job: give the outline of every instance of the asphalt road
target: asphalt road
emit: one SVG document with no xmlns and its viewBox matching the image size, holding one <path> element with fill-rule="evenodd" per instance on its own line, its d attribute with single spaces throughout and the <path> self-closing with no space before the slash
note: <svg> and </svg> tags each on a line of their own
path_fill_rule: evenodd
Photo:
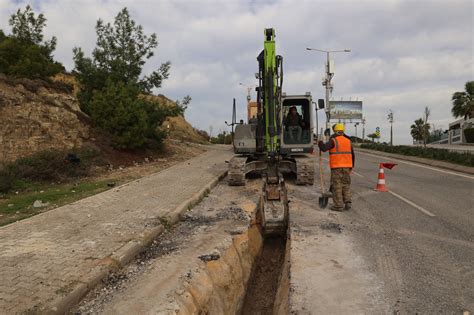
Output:
<svg viewBox="0 0 474 315">
<path fill-rule="evenodd" d="M 371 270 L 383 280 L 386 299 L 394 313 L 409 314 L 459 314 L 467 310 L 474 313 L 474 176 L 392 159 L 398 165 L 392 170 L 384 170 L 388 189 L 392 192 L 384 193 L 374 191 L 378 173 L 378 164 L 389 159 L 356 151 L 356 166 L 352 178 L 353 200 L 354 210 L 342 213 L 339 217 L 346 226 L 346 232 L 354 239 L 355 249 L 365 260 Z"/>
</svg>

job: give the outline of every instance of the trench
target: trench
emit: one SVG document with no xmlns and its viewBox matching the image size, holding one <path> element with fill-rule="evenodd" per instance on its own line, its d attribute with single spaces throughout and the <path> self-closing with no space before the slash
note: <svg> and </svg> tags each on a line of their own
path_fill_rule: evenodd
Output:
<svg viewBox="0 0 474 315">
<path fill-rule="evenodd" d="M 228 202 L 224 200 L 238 200 L 232 187 L 221 185 L 193 210 L 182 217 L 181 222 L 160 236 L 131 263 L 125 268 L 110 274 L 103 284 L 92 291 L 71 313 L 76 314 L 106 313 L 123 314 L 137 313 L 137 303 L 143 308 L 141 313 L 160 311 L 185 314 L 288 314 L 289 303 L 290 259 L 290 241 L 289 232 L 281 236 L 264 236 L 256 218 L 259 207 L 258 201 L 249 203 L 249 196 L 256 196 L 254 191 L 244 191 L 241 196 L 245 203 Z M 249 212 L 250 218 L 244 215 Z"/>
<path fill-rule="evenodd" d="M 240 314 L 244 315 L 251 314 L 278 314 L 285 313 L 288 307 L 289 281 L 289 243 L 286 236 L 271 236 L 264 239 L 261 251 L 256 260 L 250 277 L 248 282 L 243 304 Z"/>
</svg>

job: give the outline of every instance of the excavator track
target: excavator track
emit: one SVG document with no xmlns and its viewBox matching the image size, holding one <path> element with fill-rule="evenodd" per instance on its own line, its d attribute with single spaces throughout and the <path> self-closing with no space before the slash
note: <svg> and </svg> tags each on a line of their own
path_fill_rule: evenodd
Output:
<svg viewBox="0 0 474 315">
<path fill-rule="evenodd" d="M 246 167 L 247 157 L 238 156 L 234 156 L 229 162 L 228 175 L 228 185 L 233 186 L 244 186 L 245 184 Z"/>
<path fill-rule="evenodd" d="M 313 185 L 314 183 L 314 161 L 312 158 L 306 157 L 295 158 L 296 164 L 296 171 L 297 169 L 296 178 L 296 184 L 299 185 Z"/>
</svg>

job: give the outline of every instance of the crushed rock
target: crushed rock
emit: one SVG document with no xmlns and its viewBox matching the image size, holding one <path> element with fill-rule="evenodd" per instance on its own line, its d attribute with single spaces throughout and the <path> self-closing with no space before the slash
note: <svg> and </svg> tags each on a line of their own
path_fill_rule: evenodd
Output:
<svg viewBox="0 0 474 315">
<path fill-rule="evenodd" d="M 343 224 L 332 222 L 327 222 L 320 224 L 320 228 L 326 230 L 327 230 L 338 233 L 342 233 L 345 227 Z"/>
</svg>

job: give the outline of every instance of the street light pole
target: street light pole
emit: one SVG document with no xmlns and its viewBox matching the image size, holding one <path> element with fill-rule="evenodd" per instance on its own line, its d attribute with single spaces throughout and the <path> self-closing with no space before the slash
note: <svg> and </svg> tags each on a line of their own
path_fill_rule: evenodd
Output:
<svg viewBox="0 0 474 315">
<path fill-rule="evenodd" d="M 306 48 L 306 50 L 312 51 L 316 51 L 326 53 L 327 60 L 326 63 L 326 76 L 322 84 L 325 88 L 325 99 L 326 105 L 325 109 L 326 117 L 326 129 L 330 128 L 330 115 L 329 102 L 330 94 L 332 91 L 333 87 L 331 84 L 331 80 L 334 75 L 334 72 L 332 72 L 332 68 L 330 64 L 330 53 L 343 52 L 351 52 L 351 50 L 350 49 L 338 50 L 324 50 L 313 48 Z"/>
<path fill-rule="evenodd" d="M 388 113 L 387 119 L 389 120 L 390 124 L 390 145 L 393 146 L 393 126 L 394 118 L 393 111 L 391 110 L 389 110 L 389 115 Z"/>
<path fill-rule="evenodd" d="M 366 120 L 364 116 L 362 119 L 362 124 L 363 128 L 362 133 L 362 143 L 364 143 L 365 139 L 365 126 Z"/>
</svg>

